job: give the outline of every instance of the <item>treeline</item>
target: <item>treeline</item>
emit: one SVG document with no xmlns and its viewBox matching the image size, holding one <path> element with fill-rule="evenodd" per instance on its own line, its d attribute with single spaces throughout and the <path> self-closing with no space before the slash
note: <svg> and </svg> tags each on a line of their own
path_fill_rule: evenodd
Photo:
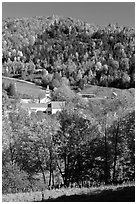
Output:
<svg viewBox="0 0 137 204">
<path fill-rule="evenodd" d="M 110 112 L 103 117 L 98 119 L 83 108 L 78 107 L 76 101 L 68 102 L 66 106 L 62 111 L 53 116 L 43 114 L 43 115 L 34 114 L 28 115 L 26 112 L 15 105 L 10 112 L 6 112 L 8 104 L 8 98 L 3 94 L 3 101 L 6 105 L 3 104 L 3 133 L 2 170 L 2 189 L 4 193 L 27 192 L 33 190 L 41 190 L 47 188 L 52 188 L 64 186 L 76 186 L 80 187 L 83 186 L 88 187 L 103 184 L 112 184 L 122 183 L 128 181 L 134 181 L 135 175 L 135 143 L 134 139 L 135 133 L 135 118 L 134 111 L 119 110 L 116 114 Z"/>
<path fill-rule="evenodd" d="M 55 74 L 61 77 L 66 77 L 69 79 L 70 85 L 83 89 L 84 85 L 89 84 L 93 84 L 101 86 L 108 86 L 120 88 L 128 88 L 135 87 L 135 32 L 134 28 L 124 27 L 119 27 L 118 24 L 114 25 L 109 25 L 106 27 L 91 26 L 90 24 L 69 18 L 64 18 L 56 16 L 50 17 L 40 17 L 16 19 L 3 19 L 2 28 L 2 51 L 3 73 L 4 75 L 13 76 L 18 75 L 25 79 L 33 81 L 43 85 L 43 74 L 38 78 L 38 71 L 41 70 L 48 71 L 46 78 L 46 83 L 52 83 Z"/>
</svg>

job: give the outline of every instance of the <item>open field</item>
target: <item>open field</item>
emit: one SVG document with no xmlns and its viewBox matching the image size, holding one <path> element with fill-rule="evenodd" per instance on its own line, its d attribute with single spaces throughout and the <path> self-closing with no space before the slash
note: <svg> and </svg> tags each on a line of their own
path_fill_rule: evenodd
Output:
<svg viewBox="0 0 137 204">
<path fill-rule="evenodd" d="M 134 202 L 135 200 L 135 188 L 133 187 L 128 187 L 120 188 L 120 187 L 116 189 L 100 190 L 96 190 L 92 192 L 85 194 L 84 193 L 79 195 L 63 196 L 59 197 L 56 199 L 52 199 L 44 200 L 43 203 L 44 201 L 49 202 Z"/>
<path fill-rule="evenodd" d="M 89 85 L 85 87 L 81 92 L 83 94 L 91 94 L 91 93 L 95 95 L 98 98 L 104 98 L 104 97 L 108 98 L 112 98 L 116 97 L 118 98 L 120 97 L 131 98 L 131 101 L 135 96 L 135 90 L 134 88 L 126 89 L 121 89 L 109 87 L 105 87 L 93 85 Z M 114 93 L 118 96 L 114 96 L 113 94 Z M 94 99 L 93 97 L 92 100 Z"/>
<path fill-rule="evenodd" d="M 3 82 L 7 85 L 11 83 L 12 82 L 16 83 L 17 88 L 17 92 L 21 94 L 25 94 L 33 97 L 39 97 L 40 95 L 44 95 L 44 90 L 42 90 L 42 88 L 38 86 L 33 83 L 25 81 L 12 78 L 4 77 L 2 77 L 2 82 Z"/>
<path fill-rule="evenodd" d="M 134 107 L 135 103 L 134 104 L 135 90 L 134 88 L 128 89 L 120 89 L 108 87 L 103 87 L 92 85 L 90 85 L 86 87 L 80 92 L 83 94 L 87 94 L 89 93 L 95 95 L 95 97 L 90 99 L 92 101 L 96 103 L 101 100 L 103 101 L 107 101 L 110 99 L 118 99 L 125 100 L 126 103 L 133 107 Z M 22 80 L 17 79 L 3 76 L 2 78 L 2 82 L 3 82 L 7 85 L 11 83 L 12 82 L 16 82 L 17 88 L 18 93 L 23 94 L 29 95 L 30 96 L 37 97 L 44 94 L 44 91 L 41 86 L 38 86 L 33 83 Z M 113 93 L 116 93 L 117 97 L 114 97 Z"/>
<path fill-rule="evenodd" d="M 35 201 L 42 202 L 69 202 L 134 202 L 135 200 L 135 187 L 133 183 L 129 184 L 126 184 L 114 186 L 113 185 L 109 186 L 105 186 L 86 188 L 63 188 L 55 190 L 46 190 L 42 192 L 33 192 L 25 193 L 11 194 L 3 195 L 2 200 L 4 202 L 31 202 Z"/>
</svg>

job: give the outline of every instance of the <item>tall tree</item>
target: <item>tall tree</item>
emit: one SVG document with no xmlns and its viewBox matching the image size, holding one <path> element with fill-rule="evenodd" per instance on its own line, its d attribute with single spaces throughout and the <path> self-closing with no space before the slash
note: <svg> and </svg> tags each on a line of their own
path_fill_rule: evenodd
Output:
<svg viewBox="0 0 137 204">
<path fill-rule="evenodd" d="M 11 83 L 8 89 L 8 92 L 10 96 L 15 97 L 17 96 L 17 88 L 16 83 Z"/>
<path fill-rule="evenodd" d="M 87 139 L 88 137 L 89 139 L 90 126 L 91 124 L 89 118 L 83 113 L 75 109 L 73 105 L 69 103 L 68 105 L 59 115 L 60 130 L 58 131 L 57 135 L 54 136 L 54 142 L 56 146 L 57 164 L 64 183 L 64 185 L 69 186 L 70 183 L 76 181 L 78 182 L 82 179 L 80 178 L 82 174 L 80 172 L 83 172 L 84 166 L 83 165 L 84 159 L 83 161 L 81 160 L 82 163 L 80 165 L 80 158 L 83 158 L 83 155 L 86 150 L 86 145 L 88 144 Z M 79 171 L 79 173 L 80 174 L 75 173 Z"/>
<path fill-rule="evenodd" d="M 30 174 L 30 175 L 40 171 L 42 174 L 44 183 L 46 184 L 45 170 L 48 170 L 47 165 L 51 159 L 52 149 L 54 149 L 55 148 L 51 148 L 52 140 L 52 135 L 55 134 L 58 128 L 58 123 L 54 119 L 50 119 L 50 117 L 44 118 L 46 119 L 43 118 L 40 120 L 35 119 L 31 119 L 29 116 L 27 120 L 27 117 L 22 125 L 23 127 L 17 131 L 18 136 L 18 140 L 16 142 L 16 156 L 15 154 L 16 161 L 20 168 Z M 15 121 L 13 125 L 14 129 L 19 127 L 15 126 Z M 17 116 L 18 118 L 18 122 L 19 120 L 19 116 Z"/>
</svg>

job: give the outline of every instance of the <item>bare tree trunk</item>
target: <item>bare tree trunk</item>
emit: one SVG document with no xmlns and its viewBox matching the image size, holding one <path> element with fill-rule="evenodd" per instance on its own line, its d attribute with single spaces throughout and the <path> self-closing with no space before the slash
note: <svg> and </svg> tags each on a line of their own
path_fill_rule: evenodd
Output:
<svg viewBox="0 0 137 204">
<path fill-rule="evenodd" d="M 10 141 L 10 149 L 9 147 L 10 151 L 11 160 L 12 166 L 14 162 L 13 156 L 13 152 L 14 152 Z"/>
<path fill-rule="evenodd" d="M 57 165 L 59 170 L 62 177 L 64 183 L 64 176 L 60 166 L 59 165 L 57 160 Z"/>
<path fill-rule="evenodd" d="M 108 155 L 107 142 L 107 138 L 106 127 L 105 129 L 105 183 L 107 186 L 108 182 Z"/>
<path fill-rule="evenodd" d="M 52 169 L 52 184 L 54 187 L 54 173 Z"/>
<path fill-rule="evenodd" d="M 65 167 L 64 165 L 65 169 L 64 180 L 64 185 L 67 186 L 67 156 L 65 154 L 64 159 L 64 163 Z"/>
<path fill-rule="evenodd" d="M 51 180 L 52 174 L 51 169 L 50 167 L 50 171 L 49 180 L 49 184 L 48 184 L 50 188 L 51 184 Z"/>
<path fill-rule="evenodd" d="M 41 164 L 40 167 L 43 177 L 44 183 L 45 184 L 46 184 L 46 180 L 44 170 Z"/>
<path fill-rule="evenodd" d="M 52 155 L 50 150 L 50 170 L 49 183 L 49 188 L 51 185 L 52 173 Z"/>
<path fill-rule="evenodd" d="M 113 173 L 113 182 L 114 184 L 116 180 L 115 179 L 116 168 L 117 154 L 117 150 L 118 138 L 119 124 L 119 123 L 118 121 L 117 128 L 115 136 L 115 141 L 114 154 L 114 160 Z"/>
</svg>

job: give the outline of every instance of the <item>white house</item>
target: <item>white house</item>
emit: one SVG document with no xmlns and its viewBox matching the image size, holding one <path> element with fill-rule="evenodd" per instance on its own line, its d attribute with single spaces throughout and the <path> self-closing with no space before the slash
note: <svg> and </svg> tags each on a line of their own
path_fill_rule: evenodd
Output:
<svg viewBox="0 0 137 204">
<path fill-rule="evenodd" d="M 47 110 L 48 114 L 55 114 L 59 111 L 63 111 L 62 110 L 65 106 L 65 101 L 53 101 L 49 102 L 47 106 L 48 106 Z"/>
<path fill-rule="evenodd" d="M 45 97 L 40 98 L 39 101 L 41 103 L 49 103 L 47 102 L 51 101 L 51 92 L 49 88 L 49 86 L 47 86 L 47 88 L 45 92 Z"/>
<path fill-rule="evenodd" d="M 52 114 L 56 114 L 56 112 L 61 111 L 65 106 L 65 101 L 51 101 L 51 92 L 49 88 L 49 86 L 47 86 L 47 89 L 45 91 L 45 95 L 38 96 L 40 97 L 35 99 L 29 99 L 31 98 L 27 99 L 25 98 L 20 100 L 21 104 L 21 107 L 25 110 L 29 112 L 29 114 L 33 112 L 36 112 L 41 111 L 45 113 Z"/>
<path fill-rule="evenodd" d="M 31 103 L 32 101 L 32 99 L 28 99 L 24 98 L 20 100 L 20 103 Z"/>
<path fill-rule="evenodd" d="M 21 108 L 22 108 L 27 111 L 28 111 L 29 114 L 33 112 L 35 112 L 35 113 L 39 111 L 44 112 L 46 112 L 47 108 L 47 104 L 43 103 L 22 103 Z"/>
</svg>

